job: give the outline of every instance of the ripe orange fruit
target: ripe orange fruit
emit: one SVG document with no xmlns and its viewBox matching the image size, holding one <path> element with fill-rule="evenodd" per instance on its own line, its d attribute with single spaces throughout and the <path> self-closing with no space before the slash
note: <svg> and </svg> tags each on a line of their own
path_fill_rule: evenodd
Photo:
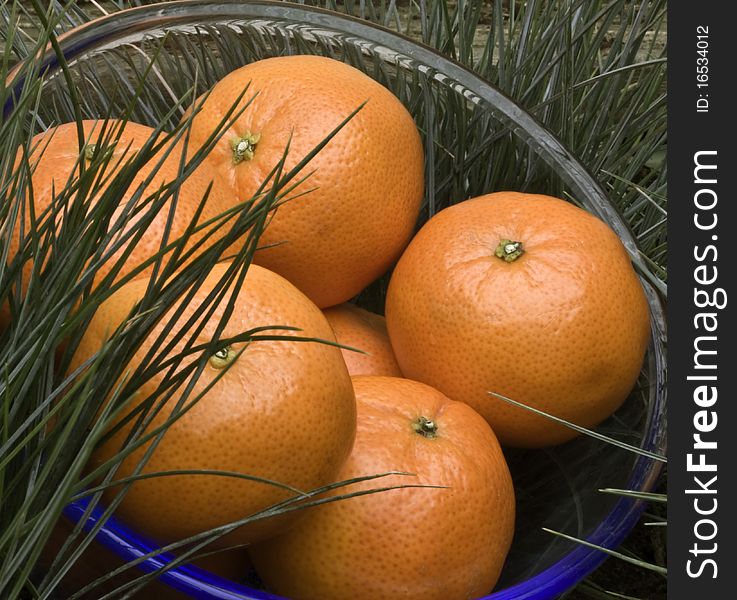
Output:
<svg viewBox="0 0 737 600">
<path fill-rule="evenodd" d="M 80 174 L 80 153 L 76 123 L 66 123 L 39 134 L 32 139 L 29 163 L 32 169 L 33 205 L 37 220 L 42 216 L 68 182 Z M 86 143 L 83 153 L 92 156 L 93 151 L 105 151 L 103 145 L 113 152 L 105 170 L 98 173 L 99 187 L 92 200 L 93 207 L 124 165 L 134 157 L 155 132 L 152 128 L 131 122 L 85 120 L 82 124 Z M 165 159 L 166 145 L 138 172 L 121 200 L 120 208 L 114 212 L 111 223 L 122 215 L 124 206 L 152 173 L 157 171 L 144 191 L 137 205 L 142 206 L 146 198 L 177 179 L 183 150 L 174 147 Z M 180 188 L 168 240 L 172 242 L 182 235 L 192 219 L 211 182 L 204 169 L 200 167 L 191 174 Z M 147 228 L 120 272 L 119 278 L 129 273 L 142 262 L 158 253 L 173 200 L 168 200 Z M 218 215 L 217 208 L 223 203 L 219 186 L 214 185 L 209 194 L 200 222 Z M 101 265 L 96 274 L 96 281 L 100 280 L 111 271 L 114 263 L 122 256 L 124 249 L 120 248 L 108 261 Z M 16 222 L 9 250 L 9 260 L 16 256 L 19 249 L 21 225 Z M 30 226 L 31 200 L 27 199 L 24 211 L 23 229 L 27 233 Z M 30 259 L 24 266 L 23 275 L 24 289 L 28 284 L 32 267 Z M 131 226 L 142 218 L 142 214 L 131 213 Z M 191 237 L 192 243 L 201 237 L 201 233 Z M 141 276 L 152 271 L 152 267 L 143 272 Z M 20 150 L 16 164 L 20 165 Z M 57 213 L 62 214 L 63 210 L 60 206 Z M 5 307 L 0 309 L 0 313 L 5 313 Z"/>
<path fill-rule="evenodd" d="M 188 401 L 204 391 L 215 381 L 225 362 L 235 361 L 207 393 L 167 431 L 142 471 L 146 473 L 184 469 L 210 469 L 242 473 L 277 481 L 306 491 L 333 482 L 352 445 L 355 432 L 355 404 L 351 381 L 338 348 L 317 342 L 255 340 L 246 345 L 236 344 L 226 352 L 214 355 L 199 378 Z M 134 482 L 118 510 L 118 516 L 144 535 L 162 543 L 175 540 L 246 517 L 295 494 L 264 483 L 213 475 L 173 475 Z M 273 331 L 278 335 L 299 335 L 334 341 L 332 330 L 319 309 L 285 279 L 259 266 L 250 266 L 223 337 L 268 325 L 300 327 L 301 332 Z M 100 347 L 112 329 L 126 317 L 136 301 L 141 298 L 148 281 L 139 279 L 128 283 L 101 305 L 85 334 L 71 368 L 75 368 Z M 190 318 L 223 275 L 228 265 L 220 262 L 207 277 L 164 341 L 177 340 L 167 357 L 180 353 L 190 335 L 177 336 L 180 326 Z M 275 532 L 289 523 L 291 517 L 262 520 L 246 526 L 224 538 L 224 543 L 247 543 Z M 96 451 L 90 464 L 95 468 L 118 453 L 133 424 L 127 423 Z M 142 344 L 127 368 L 133 372 L 170 319 L 165 316 Z M 223 301 L 197 337 L 197 345 L 210 341 L 226 306 Z M 146 432 L 164 424 L 182 395 L 178 389 L 153 419 Z M 148 446 L 144 445 L 125 459 L 116 473 L 116 479 L 130 476 Z M 152 396 L 165 375 L 161 372 L 142 385 L 131 408 Z M 178 372 L 196 358 L 183 359 Z"/>
<path fill-rule="evenodd" d="M 290 145 L 286 168 L 291 169 L 360 105 L 367 103 L 300 173 L 300 177 L 313 173 L 290 194 L 291 199 L 279 207 L 262 237 L 261 246 L 275 245 L 257 252 L 254 261 L 286 277 L 321 307 L 332 306 L 348 300 L 391 267 L 409 240 L 417 220 L 424 187 L 424 157 L 420 137 L 410 114 L 391 92 L 359 70 L 332 59 L 315 56 L 285 56 L 256 61 L 229 74 L 212 88 L 199 113 L 192 118 L 191 148 L 197 148 L 212 133 L 248 85 L 248 90 L 236 109 L 236 113 L 256 94 L 255 98 L 228 129 L 208 157 L 210 166 L 232 190 L 233 201 L 251 198 Z"/>
<path fill-rule="evenodd" d="M 410 378 L 426 382 L 454 399 L 466 402 L 487 418 L 502 444 L 527 448 L 561 443 L 575 436 L 574 430 L 488 394 L 492 391 L 590 429 L 618 409 L 632 388 L 641 368 L 649 336 L 649 312 L 644 292 L 621 241 L 606 224 L 585 211 L 557 198 L 503 191 L 466 201 L 443 210 L 430 220 L 415 237 L 395 268 L 386 297 L 387 328 L 402 372 Z"/>
<path fill-rule="evenodd" d="M 396 489 L 337 501 L 306 509 L 307 515 L 290 531 L 250 548 L 256 570 L 270 589 L 295 600 L 393 599 L 442 600 L 476 598 L 490 591 L 496 583 L 512 540 L 515 515 L 514 491 L 508 467 L 495 436 L 483 418 L 465 404 L 451 400 L 429 386 L 405 379 L 373 376 L 353 377 L 358 413 L 356 441 L 352 453 L 340 473 L 339 480 L 397 470 L 418 475 L 414 477 L 396 475 L 352 485 L 335 491 L 342 494 L 392 485 L 430 485 L 446 487 Z"/>
<path fill-rule="evenodd" d="M 324 309 L 323 312 L 331 326 L 339 343 L 361 350 L 367 354 L 344 349 L 342 351 L 350 375 L 380 375 L 401 377 L 402 375 L 393 352 L 388 336 L 384 317 L 352 304 L 345 303 L 338 306 Z"/>
</svg>

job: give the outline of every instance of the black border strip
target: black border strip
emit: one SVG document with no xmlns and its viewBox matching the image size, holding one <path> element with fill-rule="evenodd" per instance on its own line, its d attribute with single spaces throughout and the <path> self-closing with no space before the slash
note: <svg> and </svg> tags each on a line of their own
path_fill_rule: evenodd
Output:
<svg viewBox="0 0 737 600">
<path fill-rule="evenodd" d="M 735 236 L 732 231 L 736 198 L 731 179 L 737 177 L 737 157 L 735 151 L 735 102 L 730 88 L 735 78 L 735 3 L 720 1 L 693 2 L 670 1 L 668 18 L 669 252 L 669 296 L 668 305 L 669 339 L 668 596 L 669 600 L 720 599 L 734 598 L 734 559 L 732 545 L 737 542 L 733 513 L 736 502 L 729 482 L 734 481 L 735 437 L 730 428 L 737 424 L 734 361 L 729 351 L 737 331 L 734 315 L 737 304 L 734 259 Z"/>
</svg>

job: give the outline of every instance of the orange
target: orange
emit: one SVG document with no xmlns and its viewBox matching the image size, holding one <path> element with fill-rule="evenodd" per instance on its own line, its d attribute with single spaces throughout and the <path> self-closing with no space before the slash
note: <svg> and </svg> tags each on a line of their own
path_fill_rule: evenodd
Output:
<svg viewBox="0 0 737 600">
<path fill-rule="evenodd" d="M 339 343 L 365 352 L 365 354 L 350 350 L 341 349 L 350 375 L 381 375 L 402 377 L 402 375 L 390 344 L 384 317 L 352 304 L 345 303 L 335 307 L 324 309 L 323 312 L 331 326 Z"/>
<path fill-rule="evenodd" d="M 32 139 L 29 163 L 32 169 L 33 205 L 37 219 L 52 205 L 63 188 L 80 174 L 80 152 L 76 123 L 65 123 L 39 134 Z M 112 156 L 106 167 L 97 174 L 96 181 L 100 181 L 99 189 L 92 198 L 91 207 L 95 205 L 124 165 L 134 157 L 155 132 L 152 128 L 131 122 L 86 120 L 82 122 L 85 144 L 82 155 L 92 155 L 96 147 L 98 151 L 112 150 Z M 121 216 L 125 205 L 154 172 L 151 182 L 147 184 L 138 203 L 141 207 L 146 199 L 177 178 L 183 149 L 175 145 L 165 159 L 166 144 L 135 176 L 127 191 L 122 195 L 120 207 L 114 212 L 111 223 Z M 201 167 L 193 172 L 181 186 L 167 242 L 172 242 L 182 235 L 192 219 L 211 182 L 205 169 Z M 126 275 L 141 263 L 158 252 L 173 203 L 170 198 L 149 225 L 120 272 L 119 277 Z M 219 186 L 214 186 L 210 192 L 200 222 L 218 215 L 215 207 L 223 203 Z M 100 280 L 111 271 L 114 263 L 124 253 L 122 248 L 96 270 L 96 281 Z M 10 261 L 18 253 L 21 224 L 16 221 L 9 251 Z M 24 207 L 23 228 L 26 233 L 30 226 L 30 198 Z M 29 260 L 24 266 L 24 287 L 28 285 L 32 265 Z M 142 218 L 133 210 L 131 214 L 131 225 Z M 58 214 L 63 214 L 63 207 L 57 207 Z M 192 237 L 192 243 L 199 238 L 200 234 Z M 152 272 L 152 266 L 141 274 Z M 20 165 L 20 150 L 16 164 Z M 61 227 L 61 216 L 57 228 Z"/>
<path fill-rule="evenodd" d="M 423 227 L 400 259 L 390 282 L 386 302 L 387 328 L 404 376 L 428 383 L 454 399 L 466 402 L 486 417 L 503 445 L 535 447 L 561 443 L 577 435 L 574 430 L 488 394 L 494 392 L 590 429 L 612 414 L 628 396 L 640 372 L 649 336 L 649 314 L 645 293 L 619 238 L 605 223 L 583 210 L 558 198 L 502 191 L 465 201 L 441 211 Z"/>
<path fill-rule="evenodd" d="M 365 106 L 300 172 L 299 177 L 310 177 L 289 194 L 290 199 L 279 207 L 261 239 L 262 246 L 273 246 L 257 252 L 254 261 L 286 277 L 322 308 L 346 302 L 392 266 L 410 238 L 416 224 L 424 187 L 424 159 L 421 139 L 410 114 L 392 93 L 359 70 L 332 59 L 315 56 L 286 56 L 261 60 L 236 70 L 215 84 L 192 120 L 191 148 L 200 147 L 248 86 L 235 114 L 253 97 L 209 155 L 209 164 L 223 183 L 230 186 L 233 201 L 250 199 L 290 145 L 286 168 L 291 169 L 365 101 Z"/>
<path fill-rule="evenodd" d="M 332 482 L 350 450 L 355 433 L 355 401 L 350 378 L 338 348 L 318 342 L 256 340 L 213 355 L 195 385 L 188 403 L 215 381 L 225 363 L 233 364 L 190 410 L 170 426 L 142 471 L 146 473 L 184 469 L 232 471 L 277 481 L 306 491 Z M 178 475 L 141 480 L 132 485 L 116 514 L 139 532 L 159 542 L 171 542 L 248 516 L 296 494 L 265 483 L 213 475 Z M 235 301 L 235 308 L 222 337 L 269 325 L 300 327 L 300 332 L 267 331 L 260 334 L 297 335 L 335 341 L 329 325 L 318 308 L 285 279 L 261 267 L 251 266 Z M 83 337 L 72 370 L 105 343 L 109 330 L 121 322 L 144 292 L 148 280 L 140 279 L 127 283 L 101 306 Z M 180 353 L 190 335 L 182 336 L 179 327 L 189 319 L 228 267 L 224 262 L 214 267 L 159 348 L 176 339 L 167 357 Z M 223 543 L 244 544 L 274 533 L 291 521 L 282 517 L 250 523 L 223 539 Z M 133 424 L 127 423 L 95 452 L 90 466 L 100 465 L 118 453 Z M 169 320 L 173 308 L 159 321 L 126 368 L 135 370 Z M 180 400 L 188 377 L 167 400 L 145 431 L 151 431 L 164 423 Z M 194 343 L 203 344 L 210 342 L 227 303 L 222 301 Z M 163 373 L 157 373 L 140 387 L 130 408 L 152 396 L 162 382 Z M 148 446 L 144 445 L 125 459 L 114 476 L 118 479 L 131 475 Z M 177 372 L 196 359 L 184 358 Z"/>
<path fill-rule="evenodd" d="M 348 486 L 338 492 L 347 493 L 395 485 L 445 486 L 388 490 L 333 502 L 307 509 L 308 514 L 290 531 L 251 548 L 251 555 L 256 569 L 269 588 L 294 600 L 377 600 L 402 598 L 406 600 L 456 600 L 477 598 L 491 591 L 497 580 L 511 543 L 515 516 L 515 501 L 511 477 L 499 444 L 485 420 L 465 404 L 453 401 L 429 386 L 405 379 L 373 376 L 353 377 L 358 409 L 357 433 L 354 449 L 338 477 L 344 479 L 399 470 L 417 477 L 395 475 Z"/>
</svg>

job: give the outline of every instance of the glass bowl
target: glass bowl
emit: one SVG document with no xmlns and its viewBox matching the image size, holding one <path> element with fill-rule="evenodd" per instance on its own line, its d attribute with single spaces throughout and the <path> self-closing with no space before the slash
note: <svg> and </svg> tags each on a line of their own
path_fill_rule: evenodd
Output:
<svg viewBox="0 0 737 600">
<path fill-rule="evenodd" d="M 593 177 L 549 131 L 492 85 L 432 49 L 386 29 L 334 12 L 277 2 L 179 1 L 130 9 L 92 21 L 63 35 L 59 41 L 87 119 L 122 111 L 127 98 L 111 97 L 108 90 L 125 83 L 131 90 L 141 83 L 144 91 L 131 119 L 151 125 L 194 85 L 198 95 L 231 70 L 257 59 L 284 54 L 318 54 L 333 57 L 359 68 L 393 91 L 413 114 L 429 151 L 426 169 L 426 193 L 421 222 L 445 206 L 487 192 L 504 189 L 544 193 L 570 198 L 605 221 L 618 233 L 641 275 L 646 271 L 628 227 Z M 603 487 L 647 491 L 656 484 L 661 462 L 583 435 L 576 439 L 553 449 L 506 451 L 517 491 L 518 513 L 515 540 L 496 590 L 485 598 L 496 600 L 553 599 L 578 583 L 605 560 L 606 553 L 542 530 L 552 529 L 609 549 L 619 545 L 635 525 L 643 508 L 641 500 L 599 492 Z M 638 386 L 619 411 L 596 430 L 660 456 L 665 452 L 665 322 L 660 298 L 645 276 L 641 277 L 648 297 L 652 318 L 650 345 Z M 187 565 L 171 568 L 159 580 L 196 598 L 249 599 L 277 599 L 272 594 L 221 578 L 195 567 Z M 53 52 L 40 59 L 45 91 L 30 125 L 35 132 L 56 123 L 73 120 L 68 83 Z M 141 557 L 155 547 L 145 539 L 145 532 L 134 532 L 111 517 L 96 539 L 126 561 Z M 363 305 L 377 309 L 385 291 L 386 277 L 358 298 Z M 65 515 L 76 523 L 85 515 L 86 503 L 78 502 L 67 507 Z M 172 558 L 165 555 L 143 561 L 139 568 L 151 572 Z M 9 80 L 16 90 L 24 84 L 17 68 Z M 86 520 L 87 529 L 101 516 L 99 507 Z M 180 76 L 164 80 L 160 73 L 174 69 Z M 455 151 L 462 136 L 464 152 Z M 174 114 L 171 125 L 182 115 Z"/>
</svg>

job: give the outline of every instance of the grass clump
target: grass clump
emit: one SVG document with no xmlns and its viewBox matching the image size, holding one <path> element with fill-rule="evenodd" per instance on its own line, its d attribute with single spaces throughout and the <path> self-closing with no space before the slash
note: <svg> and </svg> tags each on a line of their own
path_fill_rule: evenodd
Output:
<svg viewBox="0 0 737 600">
<path fill-rule="evenodd" d="M 123 78 L 103 79 L 98 73 L 112 66 L 117 56 L 101 54 L 96 69 L 63 64 L 57 88 L 71 91 L 64 101 L 49 103 L 44 95 L 56 85 L 44 78 L 39 61 L 25 62 L 18 85 L 0 88 L 0 302 L 11 306 L 13 325 L 0 334 L 0 597 L 49 597 L 116 506 L 98 507 L 101 488 L 91 490 L 88 514 L 102 509 L 102 517 L 90 533 L 76 527 L 55 559 L 39 573 L 41 553 L 65 505 L 89 493 L 92 481 L 83 466 L 119 406 L 126 402 L 145 374 L 133 373 L 120 385 L 123 366 L 158 318 L 196 287 L 203 269 L 217 261 L 223 246 L 214 245 L 191 267 L 171 277 L 183 260 L 181 239 L 160 248 L 151 285 L 136 314 L 137 328 L 122 328 L 77 379 L 65 378 L 63 368 L 96 308 L 119 284 L 93 285 L 95 259 L 110 250 L 115 231 L 106 230 L 104 212 L 86 218 L 98 173 L 105 171 L 105 155 L 97 156 L 84 173 L 57 192 L 77 219 L 76 226 L 60 233 L 40 220 L 26 232 L 19 259 L 8 262 L 9 239 L 30 193 L 31 163 L 14 159 L 19 147 L 28 155 L 30 134 L 62 120 L 78 120 L 92 114 L 152 123 L 162 131 L 178 123 L 185 107 L 218 76 L 198 68 L 202 54 L 212 63 L 243 60 L 242 53 L 272 50 L 285 40 L 261 40 L 253 30 L 251 48 L 201 45 L 176 35 L 145 47 L 154 51 L 126 57 L 126 68 L 158 79 L 167 85 L 127 87 Z M 548 128 L 583 164 L 604 189 L 634 235 L 648 277 L 665 299 L 667 287 L 666 186 L 665 1 L 583 0 L 484 2 L 477 0 L 357 0 L 302 2 L 384 25 L 432 47 L 490 81 Z M 491 167 L 477 148 L 497 139 L 476 125 L 485 123 L 466 106 L 437 103 L 418 119 L 428 140 L 434 121 L 458 134 L 445 145 L 435 139 L 428 151 L 435 166 L 429 186 L 454 201 L 469 191 L 491 183 L 513 182 L 532 188 L 551 182 L 551 173 L 540 173 L 515 145 L 512 159 L 497 154 Z M 20 59 L 59 51 L 58 35 L 96 16 L 152 1 L 47 2 L 0 2 L 1 75 L 3 82 Z M 233 239 L 248 232 L 250 236 L 229 277 L 237 281 L 249 263 L 270 203 L 243 202 L 241 215 L 224 215 L 221 229 Z M 373 66 L 409 105 L 424 93 L 412 90 L 428 83 L 419 77 L 405 84 L 379 64 Z M 151 198 L 137 207 L 145 216 L 121 244 L 133 244 L 164 200 Z M 295 173 L 274 172 L 268 186 L 273 204 L 293 185 Z M 115 206 L 137 166 L 131 163 L 108 188 L 106 205 Z M 33 256 L 35 266 L 26 298 L 18 295 L 22 263 Z M 201 361 L 177 383 L 189 384 L 206 358 L 230 340 L 218 340 L 212 348 L 199 349 Z M 191 541 L 180 563 L 193 553 L 206 553 L 208 540 L 224 533 L 220 530 Z M 573 592 L 591 597 L 624 597 L 589 582 Z M 181 176 L 168 193 L 173 197 L 186 174 L 202 157 L 181 164 Z M 186 136 L 186 123 L 161 138 L 163 145 Z M 138 589 L 153 577 L 138 575 L 120 592 Z M 96 420 L 104 398 L 115 399 L 101 420 Z M 153 156 L 157 147 L 153 141 L 139 158 L 144 162 Z M 113 463 L 103 477 L 108 484 L 116 477 Z M 62 342 L 69 344 L 65 354 L 57 354 Z M 143 441 L 133 437 L 128 451 Z M 294 510 L 285 504 L 272 510 Z M 99 106 L 111 107 L 100 115 Z M 364 60 L 359 52 L 351 60 Z"/>
</svg>

